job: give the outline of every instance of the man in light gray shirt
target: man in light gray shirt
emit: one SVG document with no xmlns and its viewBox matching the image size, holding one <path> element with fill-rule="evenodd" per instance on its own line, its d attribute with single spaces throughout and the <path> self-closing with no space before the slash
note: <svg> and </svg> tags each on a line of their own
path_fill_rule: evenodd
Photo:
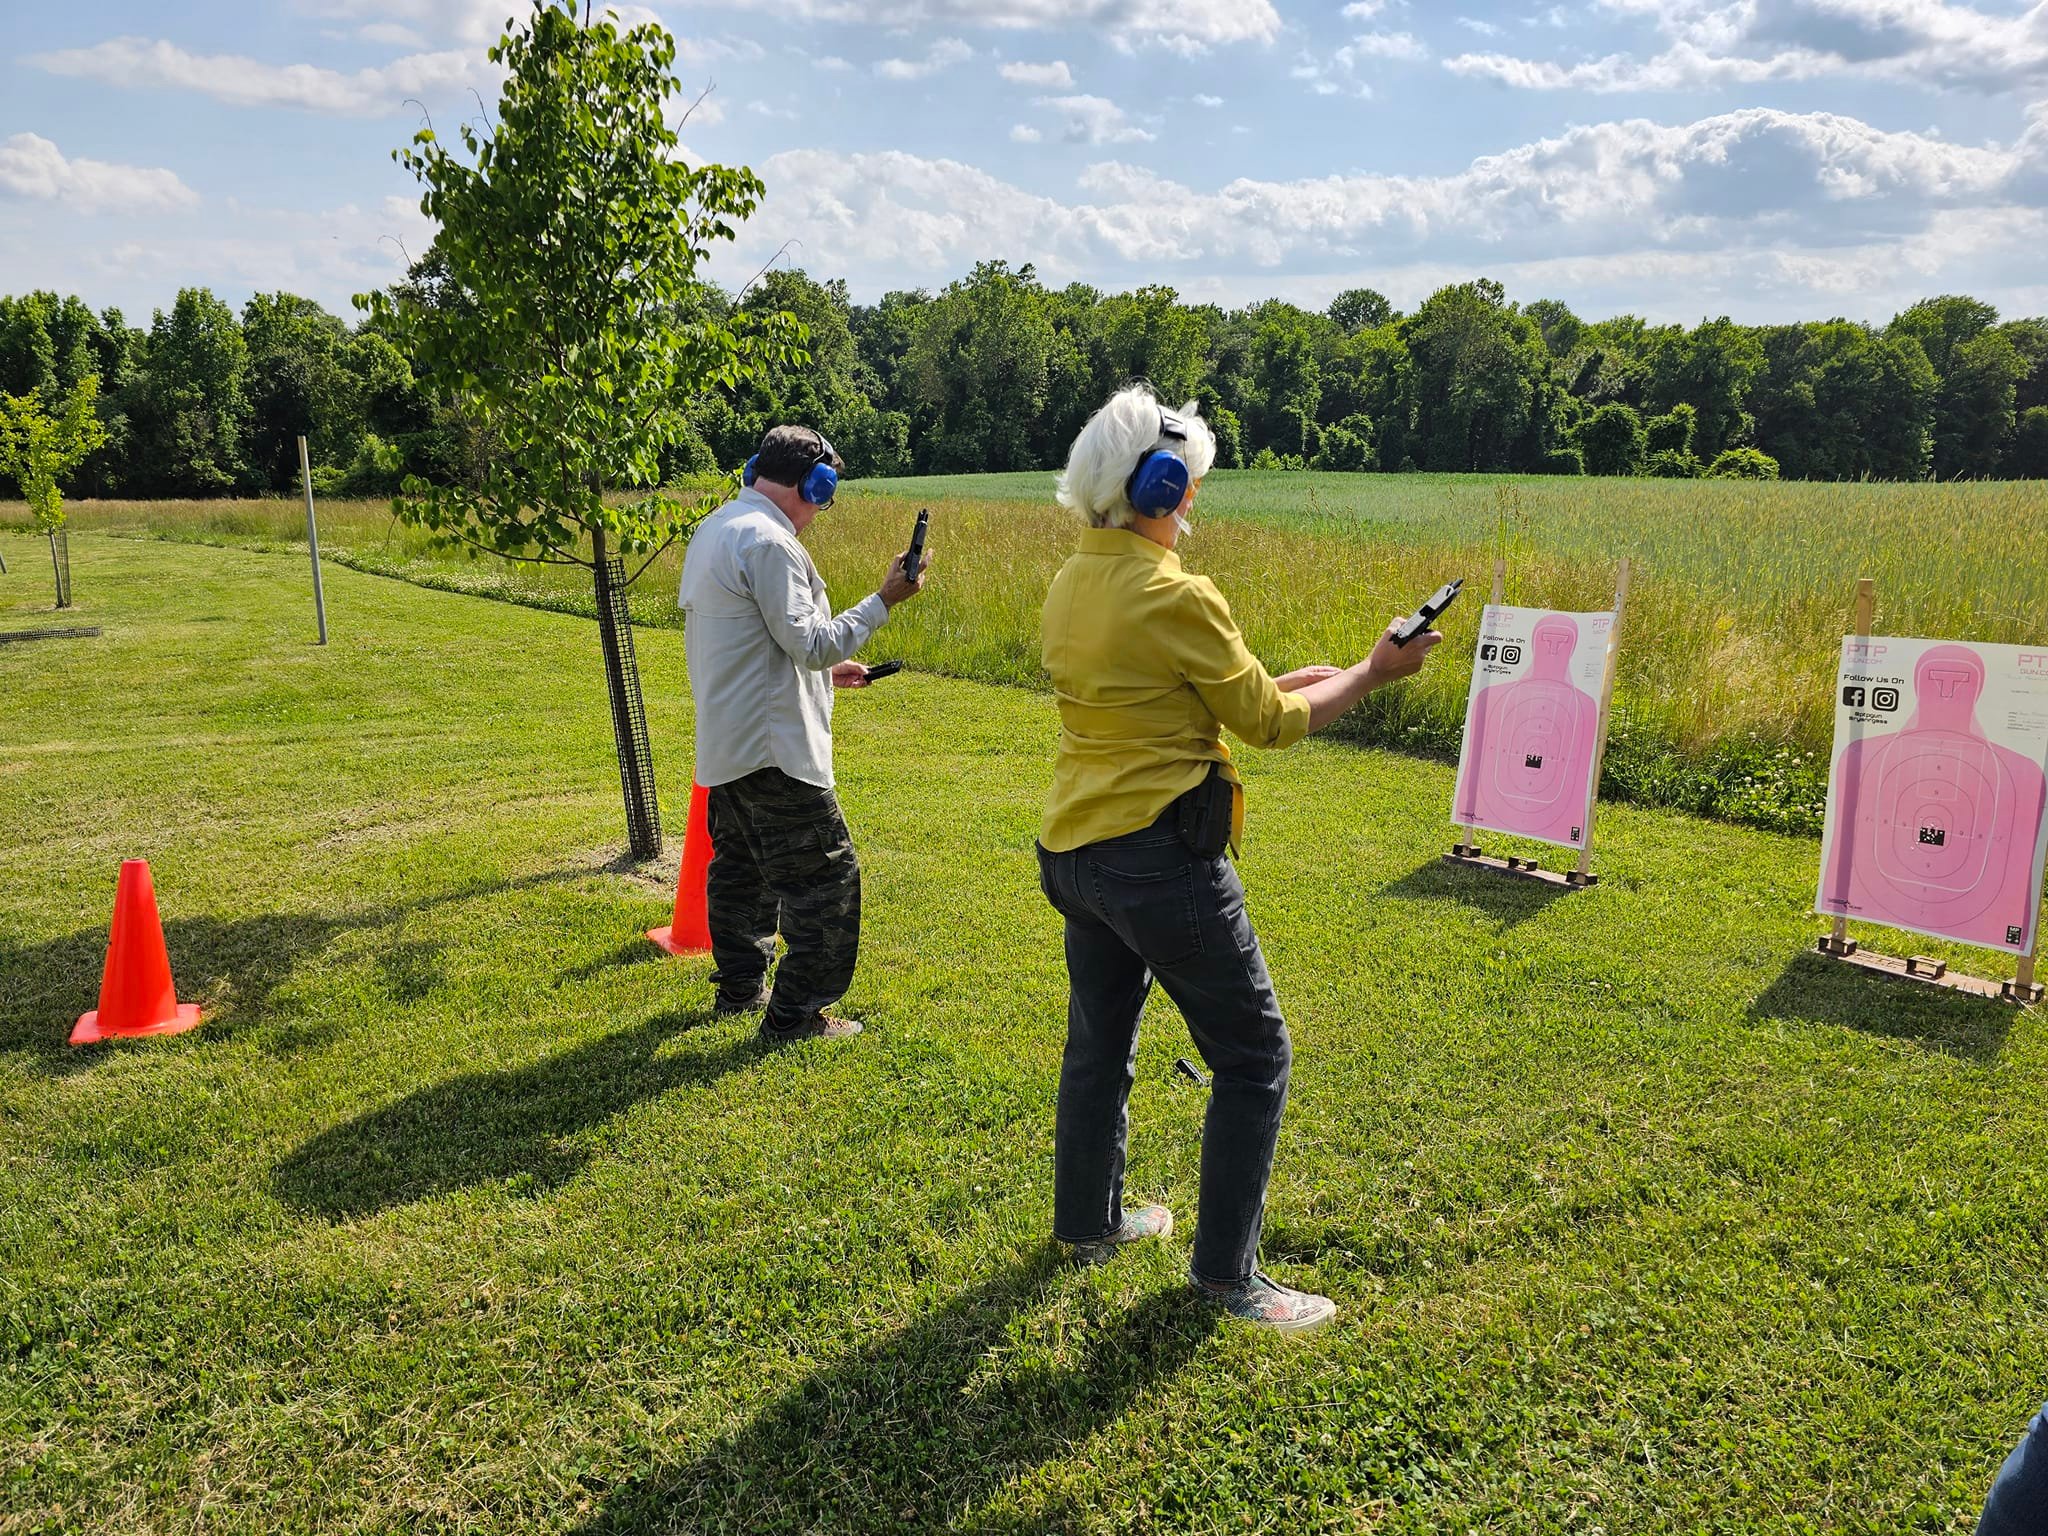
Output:
<svg viewBox="0 0 2048 1536">
<path fill-rule="evenodd" d="M 878 591 L 835 618 L 825 585 L 799 538 L 836 491 L 841 461 L 823 435 L 807 427 L 772 428 L 749 465 L 748 487 L 699 526 L 688 544 L 678 600 L 686 615 L 686 651 L 696 714 L 696 781 L 706 787 L 713 854 L 707 892 L 718 1012 L 731 1015 L 765 1007 L 761 1033 L 770 1042 L 857 1035 L 861 1025 L 829 1013 L 850 985 L 858 957 L 861 875 L 835 792 L 830 729 L 834 689 L 866 686 L 867 668 L 851 658 L 886 621 L 891 608 L 922 590 L 924 567 L 907 575 L 899 556 Z M 787 946 L 770 995 L 767 983 L 778 931 Z"/>
</svg>

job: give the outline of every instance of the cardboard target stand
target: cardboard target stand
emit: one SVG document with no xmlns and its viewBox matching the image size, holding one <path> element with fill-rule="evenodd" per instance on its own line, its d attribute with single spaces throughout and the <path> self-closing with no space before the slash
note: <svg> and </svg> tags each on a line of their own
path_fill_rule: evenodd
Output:
<svg viewBox="0 0 2048 1536">
<path fill-rule="evenodd" d="M 1873 636 L 1874 583 L 1859 582 L 1853 635 L 1844 638 L 1836 685 L 1836 722 L 1816 911 L 1836 921 L 1817 943 L 1819 953 L 1878 973 L 2025 1005 L 2040 1003 L 2044 988 L 2035 979 L 2044 873 L 2048 858 L 2048 649 Z M 1846 931 L 1852 918 L 1997 951 L 2016 961 L 2013 979 L 2001 982 L 1951 973 L 1942 961 L 1916 956 L 1901 959 L 1865 951 Z"/>
<path fill-rule="evenodd" d="M 1619 631 L 1629 583 L 1629 561 L 1620 561 L 1613 609 L 1609 612 L 1579 613 L 1504 606 L 1505 560 L 1495 560 L 1492 599 L 1482 614 L 1451 821 L 1461 836 L 1444 860 L 1574 888 L 1596 884 L 1592 861 L 1593 823 L 1614 687 Z M 1481 829 L 1544 841 L 1579 854 L 1574 868 L 1548 871 L 1534 859 L 1487 857 L 1476 841 Z"/>
</svg>

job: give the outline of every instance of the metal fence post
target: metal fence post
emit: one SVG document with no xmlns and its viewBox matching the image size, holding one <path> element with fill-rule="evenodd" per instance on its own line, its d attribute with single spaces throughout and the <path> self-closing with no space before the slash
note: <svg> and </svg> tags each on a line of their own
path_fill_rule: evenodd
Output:
<svg viewBox="0 0 2048 1536">
<path fill-rule="evenodd" d="M 325 646 L 328 642 L 328 631 L 326 622 L 313 489 L 311 484 L 307 436 L 299 435 L 297 440 L 306 507 L 306 524 L 312 571 L 313 590 L 318 628 L 318 644 Z"/>
</svg>

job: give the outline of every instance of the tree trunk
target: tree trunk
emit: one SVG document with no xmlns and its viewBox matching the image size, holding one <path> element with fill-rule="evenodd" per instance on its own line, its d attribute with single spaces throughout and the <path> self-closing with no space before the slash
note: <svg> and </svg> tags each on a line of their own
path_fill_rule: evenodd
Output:
<svg viewBox="0 0 2048 1536">
<path fill-rule="evenodd" d="M 628 611 L 623 561 L 609 550 L 603 529 L 592 530 L 597 614 L 620 771 L 631 857 L 642 862 L 658 858 L 664 847 L 647 724 Z"/>
<path fill-rule="evenodd" d="M 52 557 L 56 596 L 55 608 L 62 610 L 71 607 L 71 586 L 68 562 L 68 539 L 61 531 L 53 530 L 48 535 Z"/>
</svg>

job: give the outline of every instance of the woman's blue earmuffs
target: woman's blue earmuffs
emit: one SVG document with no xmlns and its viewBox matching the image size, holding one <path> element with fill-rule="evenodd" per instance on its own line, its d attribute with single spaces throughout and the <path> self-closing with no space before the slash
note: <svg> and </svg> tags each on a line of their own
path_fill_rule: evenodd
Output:
<svg viewBox="0 0 2048 1536">
<path fill-rule="evenodd" d="M 1187 464 L 1180 454 L 1170 449 L 1155 449 L 1147 452 L 1139 461 L 1126 485 L 1127 498 L 1135 511 L 1147 517 L 1165 517 L 1177 512 L 1187 493 L 1191 480 Z M 1182 442 L 1187 438 L 1186 424 L 1179 416 L 1160 408 L 1160 436 Z"/>
<path fill-rule="evenodd" d="M 820 449 L 811 464 L 797 482 L 797 489 L 802 500 L 811 505 L 822 507 L 829 505 L 834 498 L 840 477 L 829 461 L 838 455 L 823 433 L 816 433 Z M 757 479 L 759 453 L 747 460 L 743 470 L 743 486 L 752 487 Z"/>
</svg>

